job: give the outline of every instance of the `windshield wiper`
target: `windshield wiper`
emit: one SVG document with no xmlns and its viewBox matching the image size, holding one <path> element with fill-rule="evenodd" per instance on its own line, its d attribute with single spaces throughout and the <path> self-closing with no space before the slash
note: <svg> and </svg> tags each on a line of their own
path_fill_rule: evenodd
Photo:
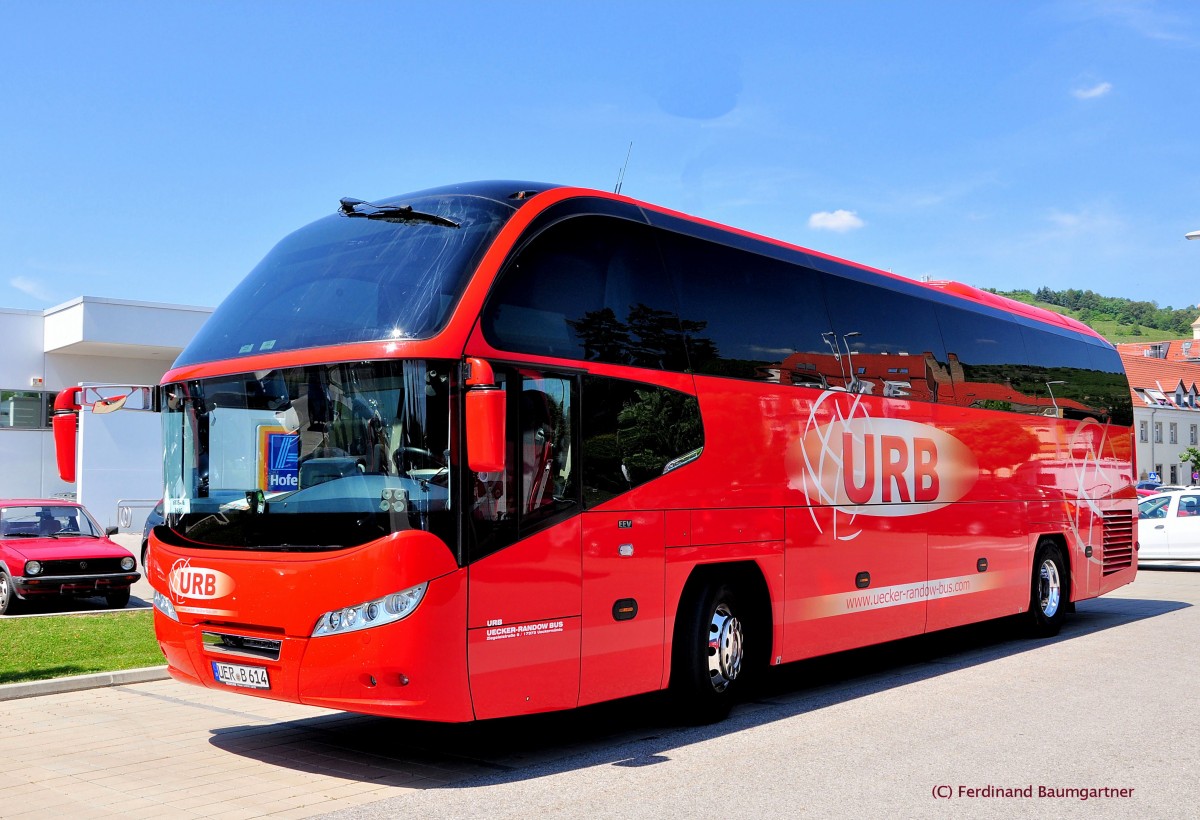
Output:
<svg viewBox="0 0 1200 820">
<path fill-rule="evenodd" d="M 379 205 L 352 198 L 345 197 L 340 199 L 340 215 L 347 217 L 358 217 L 400 224 L 418 222 L 459 229 L 460 224 L 441 216 L 414 210 L 412 206 Z M 359 210 L 360 207 L 375 209 L 370 212 Z"/>
</svg>

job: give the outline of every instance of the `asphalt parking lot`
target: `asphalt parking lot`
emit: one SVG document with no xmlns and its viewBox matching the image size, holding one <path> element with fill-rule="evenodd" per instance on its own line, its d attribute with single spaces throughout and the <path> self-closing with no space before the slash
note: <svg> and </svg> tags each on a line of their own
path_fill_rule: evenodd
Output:
<svg viewBox="0 0 1200 820">
<path fill-rule="evenodd" d="M 1084 602 L 1056 640 L 1037 642 L 1017 637 L 1010 623 L 993 623 L 783 667 L 772 674 L 760 696 L 714 727 L 682 727 L 665 718 L 662 700 L 652 696 L 560 714 L 459 726 L 434 725 L 341 714 L 160 681 L 0 702 L 0 791 L 4 817 L 339 817 L 515 817 L 840 816 L 855 813 L 921 817 L 970 816 L 1194 817 L 1200 792 L 1194 773 L 1200 726 L 1190 707 L 1197 690 L 1200 572 L 1144 571 L 1135 584 L 1101 600 Z M 1106 796 L 1037 796 L 1043 787 Z M 1027 789 L 1033 796 L 995 794 L 996 789 Z"/>
</svg>

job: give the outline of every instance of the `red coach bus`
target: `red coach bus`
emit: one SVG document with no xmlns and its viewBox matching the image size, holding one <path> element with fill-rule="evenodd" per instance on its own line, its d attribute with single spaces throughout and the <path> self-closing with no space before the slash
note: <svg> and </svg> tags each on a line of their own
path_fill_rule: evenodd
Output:
<svg viewBox="0 0 1200 820">
<path fill-rule="evenodd" d="M 222 304 L 156 389 L 164 436 L 165 522 L 152 531 L 148 575 L 155 589 L 156 631 L 174 678 L 194 684 L 349 711 L 441 721 L 464 721 L 568 708 L 668 688 L 696 718 L 717 718 L 767 666 L 1022 612 L 1035 633 L 1054 634 L 1074 603 L 1131 582 L 1136 572 L 1130 398 L 1120 359 L 1110 344 L 1078 322 L 961 285 L 912 281 L 611 194 L 569 187 L 490 181 L 429 190 L 374 203 L 345 199 L 336 212 L 286 237 Z M 72 448 L 72 400 L 61 401 L 62 447 Z"/>
</svg>

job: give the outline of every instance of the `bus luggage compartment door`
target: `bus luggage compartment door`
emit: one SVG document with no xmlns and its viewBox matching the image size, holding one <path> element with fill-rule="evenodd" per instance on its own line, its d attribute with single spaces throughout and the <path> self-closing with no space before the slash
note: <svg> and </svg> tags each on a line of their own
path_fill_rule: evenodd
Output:
<svg viewBox="0 0 1200 820">
<path fill-rule="evenodd" d="M 583 517 L 583 622 L 580 701 L 581 705 L 660 689 L 663 680 L 665 643 L 664 600 L 665 569 L 664 520 L 662 512 L 588 512 Z"/>
</svg>

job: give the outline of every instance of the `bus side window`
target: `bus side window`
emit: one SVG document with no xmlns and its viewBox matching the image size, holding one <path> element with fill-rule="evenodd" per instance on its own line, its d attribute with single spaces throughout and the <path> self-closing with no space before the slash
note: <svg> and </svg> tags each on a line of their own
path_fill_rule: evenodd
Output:
<svg viewBox="0 0 1200 820">
<path fill-rule="evenodd" d="M 522 526 L 523 533 L 531 519 L 554 513 L 565 505 L 573 504 L 574 483 L 572 472 L 572 433 L 570 421 L 574 404 L 572 400 L 572 379 L 539 374 L 524 374 L 518 419 L 521 439 L 520 444 L 522 478 L 521 487 L 521 506 L 526 519 Z"/>
<path fill-rule="evenodd" d="M 688 463 L 700 455 L 704 444 L 704 432 L 697 399 L 686 393 L 654 385 L 588 374 L 583 380 L 581 427 L 582 453 L 582 487 L 584 503 L 590 508 L 603 503 Z"/>
<path fill-rule="evenodd" d="M 474 536 L 471 560 L 477 560 L 541 529 L 564 519 L 578 510 L 578 489 L 574 415 L 578 406 L 578 385 L 575 377 L 525 370 L 516 371 L 497 369 L 497 385 L 506 391 L 509 435 L 505 471 L 490 473 L 471 473 L 471 526 Z"/>
</svg>

